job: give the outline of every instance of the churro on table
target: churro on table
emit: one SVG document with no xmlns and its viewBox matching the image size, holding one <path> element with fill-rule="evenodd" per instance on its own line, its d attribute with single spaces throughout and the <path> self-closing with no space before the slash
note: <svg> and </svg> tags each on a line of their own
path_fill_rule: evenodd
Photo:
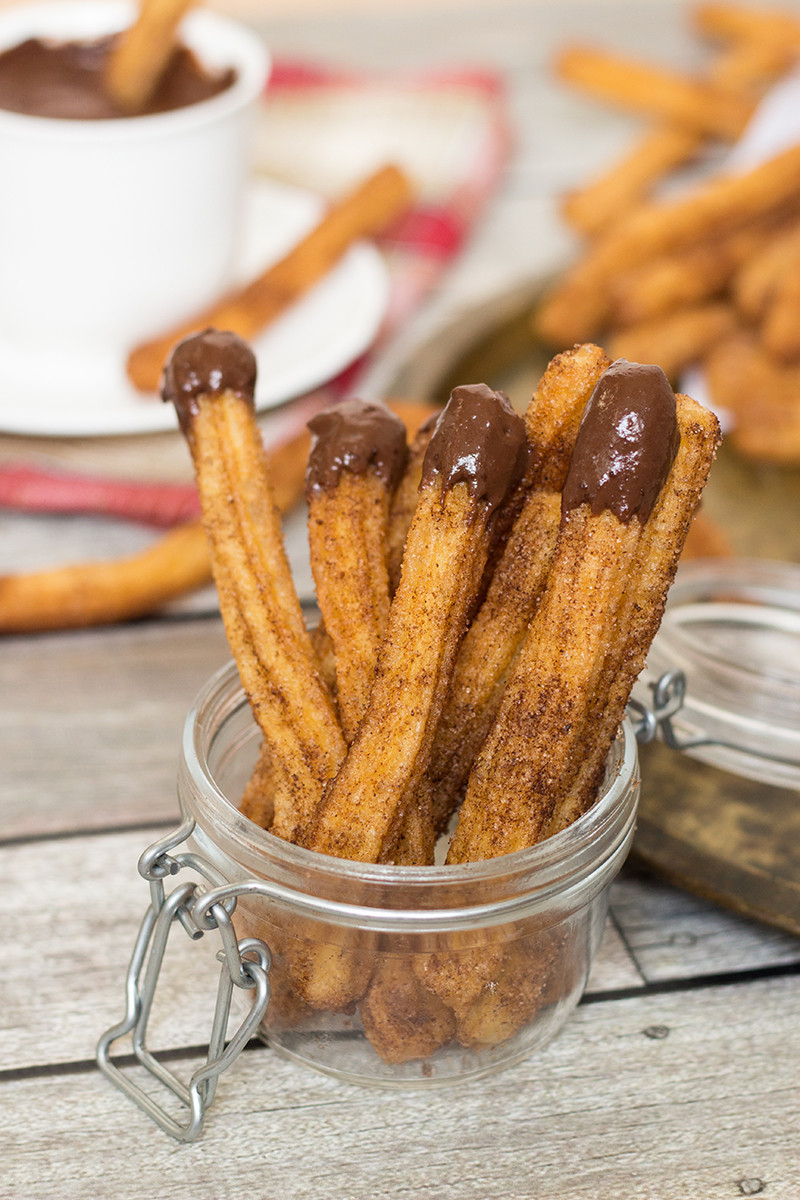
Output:
<svg viewBox="0 0 800 1200">
<path fill-rule="evenodd" d="M 253 339 L 324 277 L 358 239 L 371 237 L 383 231 L 408 210 L 412 200 L 412 189 L 409 179 L 398 167 L 389 164 L 373 172 L 330 206 L 316 223 L 285 255 L 243 286 L 232 290 L 213 305 L 161 335 L 132 348 L 125 368 L 133 386 L 144 392 L 157 391 L 165 362 L 175 344 L 187 336 L 210 326 L 231 331 L 246 339 Z"/>
<path fill-rule="evenodd" d="M 660 367 L 610 359 L 593 343 L 578 345 L 551 361 L 523 417 L 505 395 L 482 383 L 457 386 L 436 421 L 423 424 L 408 447 L 404 426 L 381 404 L 352 399 L 314 418 L 307 481 L 310 552 L 322 619 L 314 635 L 307 634 L 283 553 L 280 526 L 253 417 L 254 360 L 240 337 L 208 330 L 174 349 L 165 376 L 165 395 L 175 402 L 193 458 L 226 632 L 264 742 L 261 757 L 243 803 L 243 812 L 281 837 L 320 855 L 423 874 L 434 862 L 434 844 L 455 811 L 447 865 L 471 863 L 523 851 L 579 822 L 602 790 L 609 757 L 633 685 L 653 636 L 720 437 L 715 416 L 672 388 Z M 305 919 L 252 918 L 274 950 L 275 1020 L 285 1026 L 357 1009 L 367 1038 L 385 1062 L 400 1064 L 428 1057 L 448 1043 L 479 1052 L 512 1037 L 544 1007 L 576 992 L 581 966 L 564 948 L 564 932 L 524 920 L 412 948 L 386 948 L 376 935 Z"/>
</svg>

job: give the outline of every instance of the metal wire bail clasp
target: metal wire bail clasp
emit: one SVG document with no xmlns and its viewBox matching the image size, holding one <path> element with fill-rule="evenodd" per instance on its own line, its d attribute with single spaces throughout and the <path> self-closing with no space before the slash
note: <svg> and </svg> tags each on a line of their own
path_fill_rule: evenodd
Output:
<svg viewBox="0 0 800 1200">
<path fill-rule="evenodd" d="M 236 902 L 235 895 L 226 895 L 225 881 L 201 856 L 186 852 L 174 856 L 170 853 L 193 833 L 194 823 L 191 819 L 144 851 L 139 861 L 139 872 L 150 885 L 151 901 L 140 927 L 126 976 L 126 1011 L 124 1019 L 101 1036 L 97 1049 L 97 1062 L 102 1072 L 165 1131 L 181 1142 L 190 1142 L 199 1135 L 220 1074 L 233 1063 L 264 1017 L 269 1001 L 270 952 L 264 942 L 256 938 L 237 940 L 231 918 Z M 206 1060 L 186 1084 L 146 1048 L 147 1026 L 170 930 L 177 919 L 193 940 L 201 938 L 208 929 L 218 929 L 223 947 L 216 956 L 222 965 Z M 139 1062 L 189 1110 L 186 1123 L 179 1122 L 110 1059 L 111 1045 L 130 1034 L 132 1051 Z M 179 884 L 167 895 L 163 880 L 187 867 L 191 868 L 215 888 L 216 902 L 195 919 L 194 906 L 206 892 L 192 880 Z M 226 1044 L 226 1033 L 234 986 L 254 990 L 251 1008 L 237 1031 Z"/>
<path fill-rule="evenodd" d="M 686 679 L 682 670 L 676 669 L 664 673 L 649 686 L 653 697 L 652 708 L 631 697 L 628 702 L 628 713 L 633 724 L 637 741 L 643 744 L 653 741 L 660 730 L 665 743 L 672 748 L 685 749 L 697 743 L 693 742 L 681 741 L 677 735 L 672 724 L 672 720 L 682 708 L 686 695 Z"/>
</svg>

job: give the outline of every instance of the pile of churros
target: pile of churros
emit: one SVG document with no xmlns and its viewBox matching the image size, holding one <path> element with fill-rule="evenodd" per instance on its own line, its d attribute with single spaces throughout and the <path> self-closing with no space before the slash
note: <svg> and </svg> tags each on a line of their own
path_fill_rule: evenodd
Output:
<svg viewBox="0 0 800 1200">
<path fill-rule="evenodd" d="M 737 141 L 766 91 L 797 64 L 800 57 L 800 17 L 793 13 L 706 2 L 691 9 L 694 26 L 711 49 L 706 71 L 691 76 L 623 58 L 605 50 L 574 45 L 564 48 L 555 65 L 558 78 L 594 98 L 649 118 L 647 129 L 631 152 L 601 175 L 563 199 L 562 215 L 586 241 L 583 253 L 534 315 L 537 335 L 556 350 L 590 338 L 603 344 L 612 356 L 660 364 L 674 383 L 689 366 L 703 366 L 713 404 L 733 415 L 731 442 L 743 455 L 766 462 L 800 463 L 800 143 L 745 172 L 703 171 L 704 182 L 678 187 L 682 167 L 713 160 L 721 146 Z"/>
<path fill-rule="evenodd" d="M 587 811 L 603 784 L 607 758 L 654 633 L 718 444 L 718 422 L 711 412 L 672 389 L 661 368 L 611 359 L 594 343 L 580 344 L 553 358 L 523 415 L 501 393 L 480 382 L 455 388 L 446 406 L 408 441 L 404 425 L 384 404 L 349 400 L 314 418 L 306 478 L 310 554 L 321 620 L 309 633 L 290 576 L 271 476 L 253 411 L 255 361 L 247 344 L 234 334 L 210 329 L 183 340 L 168 358 L 162 394 L 174 403 L 191 452 L 226 633 L 263 742 L 259 760 L 240 804 L 245 815 L 279 837 L 318 853 L 360 862 L 422 867 L 433 863 L 436 841 L 451 830 L 447 863 L 460 864 L 515 853 L 557 834 Z M 451 1040 L 478 1049 L 505 1039 L 530 1020 L 548 993 L 548 969 L 559 958 L 549 931 L 460 952 L 397 957 L 361 943 L 322 939 L 295 918 L 290 926 L 270 928 L 268 939 L 275 953 L 273 1015 L 291 1023 L 309 1012 L 359 1009 L 365 1031 L 379 1054 L 390 1063 L 424 1057 Z"/>
</svg>

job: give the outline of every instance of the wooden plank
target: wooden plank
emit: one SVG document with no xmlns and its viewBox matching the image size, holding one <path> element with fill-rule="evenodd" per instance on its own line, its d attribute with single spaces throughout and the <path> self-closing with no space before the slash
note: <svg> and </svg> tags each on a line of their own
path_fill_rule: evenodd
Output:
<svg viewBox="0 0 800 1200">
<path fill-rule="evenodd" d="M 5 1067 L 24 1068 L 50 1063 L 66 1063 L 90 1059 L 100 1033 L 121 1019 L 124 1009 L 124 976 L 136 932 L 149 901 L 149 890 L 135 869 L 140 853 L 164 831 L 155 828 L 0 847 L 0 906 L 7 915 L 5 937 L 0 948 L 0 1061 Z M 608 928 L 587 989 L 588 996 L 643 987 L 644 983 L 796 962 L 799 950 L 758 927 L 742 929 L 738 919 L 645 880 L 622 880 L 612 887 L 613 926 Z M 179 1047 L 203 1044 L 207 1037 L 219 969 L 214 956 L 220 944 L 215 933 L 192 943 L 178 926 L 173 933 L 151 1028 L 154 1047 Z M 31 987 L 31 957 L 48 965 Z"/>
<path fill-rule="evenodd" d="M 645 980 L 650 983 L 683 978 L 757 969 L 800 962 L 800 939 L 739 916 L 693 896 L 629 866 L 613 885 L 610 906 L 613 919 Z"/>
<path fill-rule="evenodd" d="M 264 1048 L 246 1053 L 222 1083 L 199 1144 L 180 1148 L 95 1072 L 27 1078 L 0 1084 L 4 1118 L 0 1129 L 5 1195 L 34 1200 L 104 1200 L 122 1196 L 129 1200 L 184 1200 L 188 1196 L 290 1196 L 295 1200 L 397 1200 L 398 1196 L 434 1200 L 592 1200 L 602 1196 L 631 1196 L 643 1200 L 724 1200 L 763 1192 L 774 1200 L 796 1200 L 800 1041 L 800 980 L 796 977 L 691 993 L 641 997 L 583 1007 L 552 1045 L 510 1071 L 464 1086 L 423 1093 L 374 1091 L 344 1085 L 283 1061 Z M 193 1063 L 177 1064 L 188 1075 Z"/>
<path fill-rule="evenodd" d="M 0 788 L 3 839 L 48 834 L 56 831 L 136 824 L 171 819 L 176 814 L 175 771 L 184 718 L 201 684 L 230 657 L 220 620 L 133 625 L 114 629 L 5 640 L 0 658 L 0 727 L 3 731 L 3 770 Z"/>
</svg>

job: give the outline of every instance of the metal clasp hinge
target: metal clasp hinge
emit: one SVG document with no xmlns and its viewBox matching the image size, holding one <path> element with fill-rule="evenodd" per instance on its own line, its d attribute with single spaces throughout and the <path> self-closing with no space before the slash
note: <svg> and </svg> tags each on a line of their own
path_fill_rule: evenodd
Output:
<svg viewBox="0 0 800 1200">
<path fill-rule="evenodd" d="M 653 698 L 652 705 L 648 706 L 633 697 L 629 699 L 627 709 L 637 741 L 645 745 L 654 740 L 660 731 L 663 740 L 670 748 L 683 750 L 705 743 L 706 739 L 680 739 L 673 726 L 672 720 L 683 706 L 686 694 L 686 679 L 682 670 L 676 669 L 664 673 L 649 685 Z"/>
<path fill-rule="evenodd" d="M 126 1010 L 124 1019 L 99 1038 L 96 1060 L 102 1072 L 168 1134 L 182 1142 L 192 1142 L 200 1133 L 221 1072 L 229 1068 L 260 1025 L 269 1003 L 270 951 L 258 937 L 237 940 L 231 918 L 236 902 L 235 896 L 226 897 L 223 878 L 204 859 L 190 852 L 172 856 L 170 852 L 193 833 L 194 822 L 190 820 L 147 849 L 139 859 L 139 873 L 150 883 L 151 901 L 141 924 L 126 976 Z M 170 931 L 176 919 L 194 941 L 216 928 L 223 944 L 216 957 L 222 965 L 206 1060 L 186 1084 L 151 1052 L 146 1045 L 147 1026 Z M 111 1059 L 111 1045 L 130 1034 L 133 1054 L 146 1071 L 168 1089 L 189 1112 L 184 1124 L 174 1118 Z M 187 867 L 198 873 L 217 889 L 217 901 L 200 914 L 193 910 L 205 892 L 195 881 L 178 884 L 167 896 L 163 880 Z M 234 986 L 255 990 L 250 1009 L 235 1034 L 225 1043 Z"/>
</svg>

